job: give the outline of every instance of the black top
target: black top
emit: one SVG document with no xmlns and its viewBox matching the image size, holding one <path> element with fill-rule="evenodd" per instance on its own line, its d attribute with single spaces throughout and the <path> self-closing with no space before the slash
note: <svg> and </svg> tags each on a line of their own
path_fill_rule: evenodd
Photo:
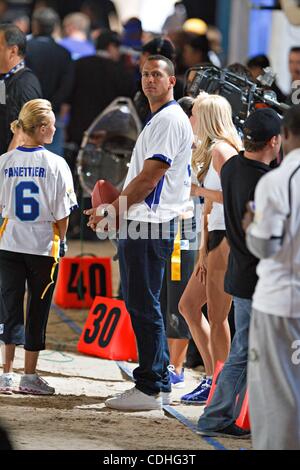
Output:
<svg viewBox="0 0 300 470">
<path fill-rule="evenodd" d="M 0 155 L 6 152 L 13 136 L 10 130 L 10 124 L 17 119 L 22 106 L 28 101 L 32 99 L 41 98 L 42 94 L 41 88 L 37 77 L 28 68 L 24 68 L 5 80 L 6 92 L 6 104 L 0 104 Z"/>
<path fill-rule="evenodd" d="M 51 102 L 55 114 L 59 111 L 61 104 L 67 101 L 71 92 L 73 83 L 73 76 L 74 72 L 72 59 L 70 54 L 66 49 L 55 42 L 53 38 L 46 36 L 37 36 L 29 40 L 27 44 L 26 55 L 26 64 L 31 68 L 38 78 L 42 87 L 43 97 Z"/>
<path fill-rule="evenodd" d="M 68 127 L 68 140 L 80 144 L 84 133 L 92 123 L 92 122 L 113 100 L 120 96 L 132 97 L 134 90 L 133 72 L 129 70 L 123 60 L 117 63 L 107 58 L 100 57 L 95 55 L 82 58 L 75 61 L 75 78 L 72 93 L 69 102 L 71 106 L 70 119 Z"/>
<path fill-rule="evenodd" d="M 227 270 L 225 277 L 225 291 L 230 294 L 242 298 L 251 299 L 257 282 L 256 267 L 259 260 L 252 255 L 246 246 L 245 235 L 242 225 L 242 219 L 246 210 L 246 206 L 247 202 L 254 199 L 255 188 L 260 178 L 271 169 L 269 166 L 263 163 L 246 158 L 242 151 L 240 154 L 229 159 L 223 166 L 221 172 L 221 181 L 223 193 L 224 208 L 226 231 L 228 242 L 230 246 L 230 251 Z"/>
</svg>

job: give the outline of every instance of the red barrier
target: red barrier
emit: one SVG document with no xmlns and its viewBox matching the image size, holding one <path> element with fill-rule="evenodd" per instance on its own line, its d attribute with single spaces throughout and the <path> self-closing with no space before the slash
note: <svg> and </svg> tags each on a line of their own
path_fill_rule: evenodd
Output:
<svg viewBox="0 0 300 470">
<path fill-rule="evenodd" d="M 111 258 L 83 257 L 77 257 L 71 258 L 65 257 L 60 260 L 58 278 L 54 298 L 54 302 L 58 305 L 64 308 L 87 308 L 91 307 L 95 297 L 99 295 L 107 297 L 112 297 L 112 291 Z"/>
<path fill-rule="evenodd" d="M 96 297 L 90 310 L 83 330 L 77 346 L 79 352 L 107 359 L 115 360 L 132 361 L 137 362 L 138 358 L 134 332 L 133 331 L 130 317 L 123 301 L 102 297 Z"/>
<path fill-rule="evenodd" d="M 243 401 L 240 413 L 235 423 L 236 425 L 245 430 L 249 430 L 250 429 L 249 410 L 249 398 L 248 391 L 247 389 L 243 400 Z"/>
<path fill-rule="evenodd" d="M 211 389 L 206 403 L 206 407 L 209 404 L 212 398 L 215 391 L 216 385 L 216 381 L 224 365 L 224 363 L 217 361 L 215 369 L 213 376 L 213 379 Z"/>
</svg>

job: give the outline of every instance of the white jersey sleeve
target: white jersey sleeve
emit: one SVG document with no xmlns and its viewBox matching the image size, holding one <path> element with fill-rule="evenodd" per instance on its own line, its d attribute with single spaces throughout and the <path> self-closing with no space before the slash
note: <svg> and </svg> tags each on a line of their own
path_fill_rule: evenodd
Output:
<svg viewBox="0 0 300 470">
<path fill-rule="evenodd" d="M 55 220 L 60 220 L 64 218 L 69 216 L 73 209 L 78 208 L 76 196 L 74 191 L 73 180 L 72 175 L 70 169 L 64 159 L 60 163 L 58 170 L 56 186 L 56 197 L 53 201 L 52 213 Z"/>
<path fill-rule="evenodd" d="M 254 221 L 249 228 L 249 232 L 253 236 L 263 239 L 270 239 L 273 237 L 281 237 L 284 232 L 284 227 L 289 207 L 288 200 L 288 194 L 285 187 L 278 179 L 277 171 L 275 169 L 274 171 L 263 176 L 258 183 L 255 192 L 255 216 Z"/>
<path fill-rule="evenodd" d="M 159 122 L 155 122 L 155 124 L 150 121 L 151 125 L 149 131 L 149 136 L 147 142 L 147 153 L 144 159 L 155 159 L 163 161 L 171 166 L 175 157 L 179 153 L 180 147 L 180 139 L 179 137 L 182 132 L 178 121 L 167 115 L 160 119 Z"/>
</svg>

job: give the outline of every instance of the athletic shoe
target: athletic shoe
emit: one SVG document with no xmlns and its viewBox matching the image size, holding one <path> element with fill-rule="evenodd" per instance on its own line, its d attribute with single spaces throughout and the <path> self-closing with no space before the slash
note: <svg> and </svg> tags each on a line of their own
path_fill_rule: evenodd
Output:
<svg viewBox="0 0 300 470">
<path fill-rule="evenodd" d="M 239 427 L 235 424 L 230 424 L 232 425 L 229 425 L 223 429 L 216 431 L 205 431 L 201 430 L 197 431 L 197 434 L 204 436 L 215 437 L 224 437 L 241 439 L 245 439 L 250 438 L 251 434 L 249 430 L 245 430 Z"/>
<path fill-rule="evenodd" d="M 177 389 L 183 388 L 185 387 L 184 376 L 184 371 L 183 367 L 182 370 L 180 374 L 178 374 L 175 372 L 175 368 L 173 365 L 169 365 L 168 368 L 170 380 L 173 388 L 179 388 Z"/>
<path fill-rule="evenodd" d="M 160 395 L 148 395 L 142 392 L 135 387 L 134 387 L 114 397 L 110 398 L 105 401 L 105 405 L 110 408 L 120 410 L 135 411 L 162 410 L 162 399 Z"/>
<path fill-rule="evenodd" d="M 45 380 L 36 374 L 24 374 L 21 378 L 19 388 L 19 392 L 26 394 L 41 395 L 53 395 L 55 392 L 55 388 L 51 387 Z"/>
<path fill-rule="evenodd" d="M 171 405 L 173 401 L 172 394 L 171 392 L 161 392 L 162 401 L 162 405 L 165 406 Z"/>
<path fill-rule="evenodd" d="M 11 395 L 13 392 L 13 375 L 8 373 L 3 373 L 0 377 L 0 393 L 3 394 Z"/>
<path fill-rule="evenodd" d="M 181 397 L 181 403 L 195 405 L 201 405 L 206 404 L 211 388 L 212 384 L 212 379 L 210 378 L 204 378 L 196 388 L 191 392 Z"/>
</svg>

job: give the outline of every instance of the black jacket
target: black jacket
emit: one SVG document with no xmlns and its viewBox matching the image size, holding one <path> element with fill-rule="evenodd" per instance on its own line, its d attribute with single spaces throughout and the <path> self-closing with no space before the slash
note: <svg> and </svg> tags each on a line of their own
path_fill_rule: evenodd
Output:
<svg viewBox="0 0 300 470">
<path fill-rule="evenodd" d="M 0 104 L 0 155 L 6 152 L 13 135 L 10 130 L 10 123 L 17 119 L 22 106 L 28 101 L 32 99 L 41 98 L 42 94 L 40 84 L 37 78 L 30 69 L 25 68 L 20 70 L 5 81 L 6 91 L 6 104 Z"/>
<path fill-rule="evenodd" d="M 53 109 L 55 113 L 59 112 L 61 105 L 68 100 L 73 85 L 74 71 L 74 65 L 70 53 L 63 47 L 56 43 L 52 37 L 44 36 L 37 36 L 29 40 L 27 44 L 26 55 L 26 63 L 33 71 L 39 79 L 42 89 L 43 97 L 51 102 Z"/>
<path fill-rule="evenodd" d="M 253 295 L 257 280 L 256 267 L 259 260 L 250 253 L 246 245 L 245 234 L 242 225 L 242 220 L 246 210 L 246 206 L 249 201 L 254 199 L 254 194 L 257 183 L 262 176 L 271 170 L 270 166 L 260 162 L 246 158 L 242 152 L 239 154 L 229 159 L 223 166 L 221 172 L 221 182 L 222 186 L 226 233 L 227 238 L 230 248 L 227 270 L 225 277 L 225 292 L 237 297 L 251 299 Z"/>
</svg>

